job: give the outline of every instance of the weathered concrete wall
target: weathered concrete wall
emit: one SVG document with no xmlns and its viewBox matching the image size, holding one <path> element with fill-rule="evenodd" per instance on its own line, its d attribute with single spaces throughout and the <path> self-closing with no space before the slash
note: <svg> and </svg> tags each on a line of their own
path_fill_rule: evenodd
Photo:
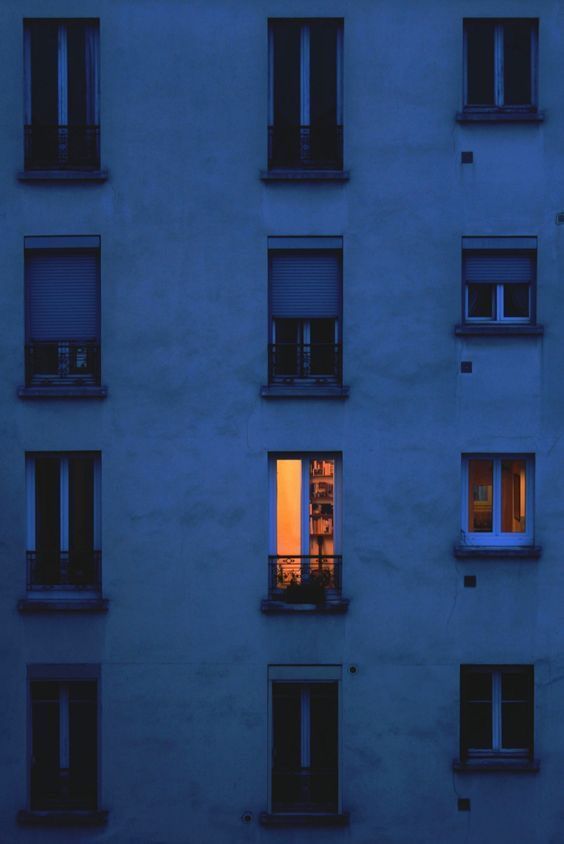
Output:
<svg viewBox="0 0 564 844">
<path fill-rule="evenodd" d="M 556 0 L 385 2 L 330 0 L 209 0 L 205 2 L 109 0 L 4 0 L 0 13 L 0 72 L 4 82 L 0 131 L 2 327 L 0 342 L 2 489 L 0 652 L 5 675 L 4 716 L 0 720 L 1 794 L 0 841 L 195 844 L 350 842 L 357 844 L 560 844 L 564 742 L 563 542 L 564 315 L 561 306 L 564 229 L 554 226 L 554 214 L 564 208 L 564 75 L 562 71 L 564 7 Z M 102 161 L 111 177 L 101 185 L 19 184 L 22 153 L 22 17 L 100 17 Z M 34 234 L 100 234 L 102 241 L 102 338 L 104 401 L 24 401 L 15 396 L 23 377 L 23 237 Z M 25 451 L 95 449 L 102 453 L 103 590 L 111 602 L 107 617 L 19 616 L 15 604 L 25 590 Z M 352 175 L 346 184 L 265 184 L 267 103 L 267 19 L 271 16 L 344 16 L 345 163 Z M 108 827 L 100 832 L 18 829 L 14 815 L 26 805 L 26 663 L 99 662 L 102 667 L 101 805 L 111 811 Z M 268 401 L 258 396 L 267 368 L 267 237 L 271 235 L 342 235 L 344 239 L 344 367 L 348 401 Z M 343 617 L 269 617 L 258 610 L 267 588 L 268 520 L 268 451 L 342 451 L 344 479 L 343 578 L 351 610 Z M 267 807 L 267 664 L 342 664 L 342 806 L 352 814 L 348 829 L 279 831 L 259 827 L 258 814 Z M 535 664 L 535 755 L 542 761 L 539 775 L 453 774 L 451 761 L 459 752 L 459 664 L 516 662 Z M 462 89 L 462 17 L 540 16 L 540 105 L 548 116 L 542 125 L 456 125 Z M 456 561 L 451 553 L 460 529 L 460 454 L 482 451 L 536 454 L 535 539 L 544 549 L 539 562 Z M 460 321 L 461 237 L 485 235 L 535 235 L 539 238 L 538 315 L 545 337 L 454 339 L 453 326 Z M 457 812 L 457 796 L 472 798 L 471 813 Z M 478 589 L 463 589 L 463 574 L 477 574 Z M 473 150 L 475 164 L 460 166 L 460 150 Z M 460 375 L 459 360 L 473 360 L 473 375 Z M 251 825 L 241 823 L 244 809 L 255 815 Z"/>
</svg>

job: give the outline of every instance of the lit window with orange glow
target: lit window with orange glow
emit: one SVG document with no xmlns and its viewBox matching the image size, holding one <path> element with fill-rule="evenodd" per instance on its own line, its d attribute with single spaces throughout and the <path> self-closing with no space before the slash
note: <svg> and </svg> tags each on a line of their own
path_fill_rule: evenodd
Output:
<svg viewBox="0 0 564 844">
<path fill-rule="evenodd" d="M 274 490 L 271 563 L 276 566 L 276 581 L 279 588 L 308 583 L 332 588 L 335 583 L 335 567 L 341 563 L 337 548 L 339 539 L 336 529 L 336 477 L 340 471 L 340 461 L 333 455 L 297 456 L 273 456 L 271 463 Z"/>
<path fill-rule="evenodd" d="M 463 532 L 468 543 L 475 544 L 499 544 L 503 545 L 528 544 L 532 542 L 532 508 L 533 458 L 525 456 L 470 456 L 463 459 L 463 470 L 465 477 L 465 494 L 463 504 Z"/>
</svg>

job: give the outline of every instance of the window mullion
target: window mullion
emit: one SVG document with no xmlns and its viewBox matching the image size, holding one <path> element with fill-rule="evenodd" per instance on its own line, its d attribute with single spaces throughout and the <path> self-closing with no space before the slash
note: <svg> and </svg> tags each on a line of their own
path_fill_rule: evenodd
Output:
<svg viewBox="0 0 564 844">
<path fill-rule="evenodd" d="M 495 316 L 496 320 L 500 321 L 505 318 L 504 309 L 504 284 L 496 284 L 496 312 Z"/>
<path fill-rule="evenodd" d="M 61 552 L 68 552 L 69 548 L 69 460 L 65 457 L 60 459 L 60 548 Z"/>
<path fill-rule="evenodd" d="M 68 62 L 67 39 L 67 25 L 63 23 L 58 26 L 58 121 L 60 126 L 64 126 L 68 125 Z"/>
<path fill-rule="evenodd" d="M 301 126 L 310 126 L 310 27 L 308 23 L 301 26 L 300 63 L 300 118 Z"/>
<path fill-rule="evenodd" d="M 501 532 L 501 462 L 499 458 L 494 458 L 493 463 L 493 531 L 494 535 L 499 535 Z"/>
<path fill-rule="evenodd" d="M 492 674 L 492 749 L 498 753 L 501 749 L 502 744 L 501 695 L 501 671 L 494 671 Z"/>
<path fill-rule="evenodd" d="M 504 71 L 503 38 L 503 24 L 496 24 L 494 32 L 494 47 L 495 103 L 498 107 L 504 105 Z"/>
</svg>

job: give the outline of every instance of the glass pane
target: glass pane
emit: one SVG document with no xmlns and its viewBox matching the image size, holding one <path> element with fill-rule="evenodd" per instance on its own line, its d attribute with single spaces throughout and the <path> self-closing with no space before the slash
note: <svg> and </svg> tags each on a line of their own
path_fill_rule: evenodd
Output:
<svg viewBox="0 0 564 844">
<path fill-rule="evenodd" d="M 274 47 L 274 124 L 298 127 L 300 123 L 300 24 L 294 21 L 277 21 L 272 24 Z M 296 142 L 300 139 L 297 131 L 295 137 Z"/>
<path fill-rule="evenodd" d="M 526 105 L 532 102 L 531 82 L 531 24 L 523 21 L 506 22 L 503 26 L 504 34 L 504 105 Z"/>
<path fill-rule="evenodd" d="M 468 495 L 468 531 L 473 532 L 491 532 L 493 528 L 493 462 L 489 460 L 468 460 L 468 467 L 469 486 Z"/>
<path fill-rule="evenodd" d="M 71 561 L 73 582 L 95 583 L 96 575 L 93 564 L 94 534 L 94 461 L 92 457 L 74 457 L 69 459 L 69 546 Z"/>
<path fill-rule="evenodd" d="M 467 750 L 474 749 L 491 749 L 492 745 L 492 707 L 491 703 L 466 703 L 464 710 L 464 722 L 463 726 L 464 736 L 464 745 Z"/>
<path fill-rule="evenodd" d="M 272 794 L 273 808 L 294 805 L 300 801 L 301 787 L 300 773 L 301 765 L 301 688 L 298 684 L 288 683 L 273 683 L 272 691 L 273 711 Z"/>
<path fill-rule="evenodd" d="M 276 460 L 277 481 L 277 555 L 301 555 L 301 501 L 302 461 L 298 459 L 293 460 L 287 459 Z"/>
<path fill-rule="evenodd" d="M 466 24 L 467 44 L 467 105 L 491 105 L 495 104 L 494 89 L 494 23 L 489 21 L 468 21 Z"/>
<path fill-rule="evenodd" d="M 466 701 L 492 701 L 492 676 L 490 671 L 484 672 L 476 672 L 472 671 L 464 674 L 463 696 Z"/>
<path fill-rule="evenodd" d="M 334 376 L 336 372 L 335 345 L 335 319 L 310 319 L 310 371 L 311 375 L 319 375 Z"/>
<path fill-rule="evenodd" d="M 336 122 L 336 62 L 337 22 L 330 20 L 319 20 L 310 24 L 310 122 L 312 126 L 334 126 Z"/>
<path fill-rule="evenodd" d="M 71 805 L 76 808 L 95 809 L 97 804 L 97 722 L 96 683 L 91 681 L 72 683 L 69 690 L 69 758 L 70 769 L 69 786 L 70 792 L 69 796 Z"/>
<path fill-rule="evenodd" d="M 302 323 L 300 319 L 281 318 L 274 320 L 275 341 L 274 375 L 287 376 L 300 376 L 300 347 L 302 332 Z"/>
<path fill-rule="evenodd" d="M 310 685 L 310 764 L 312 772 L 311 777 L 311 802 L 318 805 L 322 805 L 328 810 L 336 810 L 337 802 L 338 737 L 338 708 L 337 683 L 322 683 Z"/>
<path fill-rule="evenodd" d="M 502 532 L 511 533 L 522 533 L 526 531 L 526 464 L 524 460 L 502 460 L 501 466 L 502 470 L 502 499 L 501 504 Z"/>
<path fill-rule="evenodd" d="M 495 319 L 495 285 L 491 284 L 467 284 L 467 314 L 469 318 Z"/>
<path fill-rule="evenodd" d="M 505 701 L 528 701 L 530 693 L 530 678 L 528 673 L 520 672 L 504 672 L 502 675 L 502 699 Z"/>
<path fill-rule="evenodd" d="M 529 318 L 529 284 L 504 284 L 503 289 L 504 313 L 504 317 L 511 318 Z"/>
<path fill-rule="evenodd" d="M 32 123 L 55 127 L 58 123 L 58 23 L 50 21 L 35 21 L 30 24 L 31 50 L 31 79 Z"/>
<path fill-rule="evenodd" d="M 530 745 L 530 719 L 529 702 L 523 703 L 502 703 L 502 747 L 508 749 L 527 749 Z"/>
<path fill-rule="evenodd" d="M 40 583 L 46 584 L 54 584 L 59 582 L 60 564 L 60 462 L 58 458 L 52 457 L 37 457 L 35 461 L 35 518 L 37 569 L 37 578 Z"/>
<path fill-rule="evenodd" d="M 59 797 L 59 689 L 57 683 L 40 682 L 31 684 L 32 710 L 32 750 L 31 773 L 31 809 L 51 808 L 55 805 Z"/>
<path fill-rule="evenodd" d="M 310 460 L 310 501 L 309 505 L 310 545 L 310 555 L 334 555 L 334 460 Z M 312 573 L 315 568 L 322 569 L 328 565 L 332 565 L 332 561 L 324 561 L 320 559 L 312 562 Z"/>
<path fill-rule="evenodd" d="M 85 59 L 85 27 L 83 23 L 73 22 L 67 24 L 67 59 L 68 81 L 68 119 L 69 125 L 85 126 L 88 122 L 86 115 L 86 87 L 87 83 Z"/>
</svg>

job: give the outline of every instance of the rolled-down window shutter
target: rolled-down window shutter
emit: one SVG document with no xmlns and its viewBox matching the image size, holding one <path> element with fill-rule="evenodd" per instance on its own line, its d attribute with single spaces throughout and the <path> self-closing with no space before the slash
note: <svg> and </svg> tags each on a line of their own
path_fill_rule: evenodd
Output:
<svg viewBox="0 0 564 844">
<path fill-rule="evenodd" d="M 506 282 L 521 283 L 530 283 L 534 282 L 535 264 L 535 253 L 530 251 L 502 252 L 482 252 L 466 251 L 465 256 L 465 282 L 470 283 L 502 283 Z"/>
<path fill-rule="evenodd" d="M 94 250 L 27 250 L 26 255 L 26 273 L 29 341 L 56 341 L 65 340 L 96 341 L 98 337 L 98 252 Z"/>
<path fill-rule="evenodd" d="M 290 317 L 299 318 L 332 317 L 336 318 L 340 315 L 341 295 L 341 265 L 339 252 L 297 250 L 293 251 L 275 251 L 270 253 L 270 296 L 272 317 Z"/>
</svg>

